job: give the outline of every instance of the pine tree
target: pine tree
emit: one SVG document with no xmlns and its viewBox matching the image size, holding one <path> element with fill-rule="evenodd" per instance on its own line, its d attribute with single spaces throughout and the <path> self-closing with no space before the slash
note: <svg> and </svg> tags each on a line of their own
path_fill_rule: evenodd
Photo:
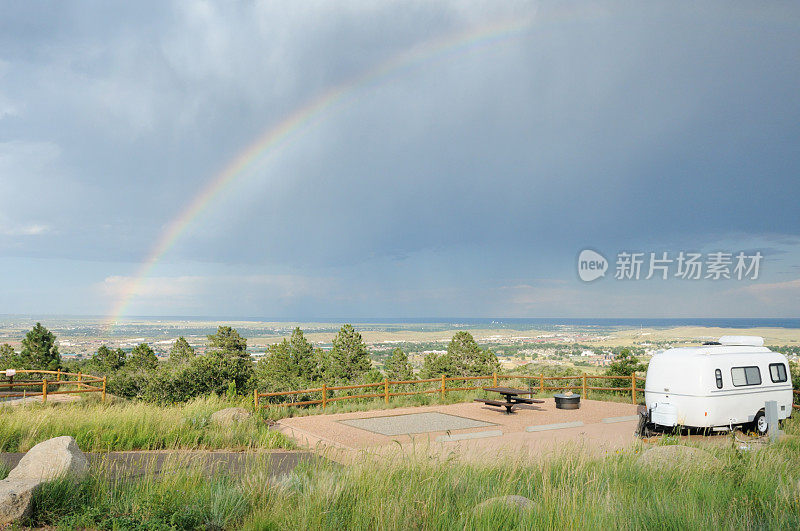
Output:
<svg viewBox="0 0 800 531">
<path fill-rule="evenodd" d="M 450 359 L 448 364 L 452 375 L 466 376 L 477 375 L 488 375 L 495 371 L 499 368 L 499 363 L 496 356 L 490 351 L 482 349 L 478 346 L 472 335 L 468 332 L 464 331 L 460 331 L 455 334 L 448 346 L 446 356 Z"/>
<path fill-rule="evenodd" d="M 247 351 L 247 341 L 234 329 L 228 326 L 219 326 L 216 333 L 208 336 L 210 350 L 207 355 L 200 357 L 196 364 L 193 360 L 193 365 L 209 367 L 211 373 L 206 377 L 210 379 L 209 384 L 217 394 L 223 394 L 228 388 L 232 380 L 235 384 L 235 389 L 239 392 L 246 392 L 251 384 L 254 373 L 254 364 L 250 355 Z"/>
<path fill-rule="evenodd" d="M 55 370 L 61 367 L 61 358 L 55 343 L 56 339 L 55 335 L 39 323 L 37 323 L 22 341 L 21 363 L 25 366 L 21 368 L 30 369 Z"/>
<path fill-rule="evenodd" d="M 385 374 L 387 379 L 397 381 L 403 381 L 413 379 L 413 370 L 408 360 L 408 357 L 400 347 L 394 349 L 392 353 L 387 360 L 385 366 Z"/>
<path fill-rule="evenodd" d="M 189 361 L 195 357 L 195 350 L 191 347 L 186 339 L 181 335 L 175 342 L 171 348 L 169 354 L 169 361 L 173 363 L 177 363 Z"/>
<path fill-rule="evenodd" d="M 130 367 L 132 369 L 143 369 L 147 370 L 154 369 L 158 364 L 158 359 L 155 353 L 150 346 L 145 343 L 141 343 L 135 347 L 127 358 L 126 367 Z"/>
<path fill-rule="evenodd" d="M 361 377 L 371 369 L 371 362 L 369 353 L 361 335 L 349 324 L 345 324 L 335 336 L 329 356 L 330 366 L 329 370 L 331 379 L 349 381 Z"/>
<path fill-rule="evenodd" d="M 125 352 L 121 349 L 112 350 L 105 345 L 101 345 L 93 356 L 91 361 L 103 371 L 115 371 L 119 369 L 124 365 L 126 356 Z"/>
<path fill-rule="evenodd" d="M 293 374 L 303 380 L 310 381 L 317 381 L 320 377 L 320 371 L 315 359 L 314 350 L 313 346 L 306 340 L 302 331 L 298 326 L 292 333 L 287 345 L 291 366 L 291 370 Z"/>
<path fill-rule="evenodd" d="M 0 347 L 0 370 L 22 368 L 22 361 L 20 355 L 8 344 L 2 344 Z"/>
<path fill-rule="evenodd" d="M 216 333 L 208 336 L 210 350 L 223 353 L 224 355 L 241 356 L 249 356 L 247 353 L 247 340 L 239 335 L 238 331 L 228 326 L 219 326 Z"/>
<path fill-rule="evenodd" d="M 259 388 L 269 391 L 275 391 L 295 389 L 298 383 L 296 375 L 292 365 L 291 356 L 289 352 L 289 342 L 284 339 L 283 341 L 270 345 L 265 354 L 256 364 L 255 373 Z"/>
<path fill-rule="evenodd" d="M 471 334 L 465 331 L 460 331 L 455 334 L 448 345 L 446 354 L 439 356 L 435 354 L 430 354 L 425 357 L 423 368 L 423 377 L 428 378 L 434 377 L 444 374 L 448 376 L 462 376 L 489 375 L 499 369 L 499 362 L 495 354 L 479 347 Z"/>
</svg>

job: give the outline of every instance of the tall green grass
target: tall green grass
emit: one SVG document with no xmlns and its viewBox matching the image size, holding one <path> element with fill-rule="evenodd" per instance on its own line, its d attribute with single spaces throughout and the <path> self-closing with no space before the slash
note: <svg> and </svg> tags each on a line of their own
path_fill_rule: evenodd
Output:
<svg viewBox="0 0 800 531">
<path fill-rule="evenodd" d="M 34 499 L 32 515 L 27 524 L 32 526 L 53 525 L 63 529 L 219 529 L 234 528 L 252 511 L 251 500 L 243 496 L 239 483 L 224 475 L 207 476 L 200 468 L 181 469 L 170 466 L 168 472 L 156 476 L 152 471 L 143 476 L 132 480 L 123 479 L 109 480 L 103 477 L 98 469 L 92 469 L 90 477 L 77 483 L 69 479 L 62 479 L 45 484 L 37 492 Z"/>
<path fill-rule="evenodd" d="M 261 414 L 245 421 L 224 426 L 210 422 L 211 414 L 218 410 L 240 404 L 215 397 L 195 399 L 185 404 L 162 406 L 142 402 L 118 401 L 106 404 L 90 399 L 75 402 L 40 404 L 0 408 L 0 452 L 24 452 L 39 442 L 61 435 L 73 435 L 82 451 L 90 451 L 180 449 L 219 449 L 292 448 L 293 444 L 288 438 L 269 428 Z"/>
<path fill-rule="evenodd" d="M 39 490 L 29 525 L 69 528 L 116 529 L 124 528 L 233 529 L 561 529 L 572 528 L 673 529 L 713 528 L 732 529 L 797 529 L 800 525 L 800 449 L 798 421 L 785 426 L 796 438 L 744 452 L 732 437 L 729 445 L 710 449 L 722 464 L 713 470 L 700 470 L 692 466 L 654 469 L 639 464 L 640 446 L 606 457 L 591 457 L 575 448 L 560 448 L 558 453 L 533 461 L 528 457 L 511 458 L 485 463 L 467 462 L 452 458 L 431 458 L 399 454 L 390 459 L 365 455 L 353 465 L 342 466 L 323 461 L 308 464 L 279 479 L 269 479 L 265 460 L 234 477 L 220 473 L 207 478 L 197 470 L 171 472 L 163 476 L 147 475 L 138 479 L 113 481 L 103 477 L 97 469 L 83 482 L 56 481 Z M 534 501 L 532 507 L 522 510 L 496 505 L 479 512 L 475 507 L 488 498 L 510 494 L 523 495 Z"/>
</svg>

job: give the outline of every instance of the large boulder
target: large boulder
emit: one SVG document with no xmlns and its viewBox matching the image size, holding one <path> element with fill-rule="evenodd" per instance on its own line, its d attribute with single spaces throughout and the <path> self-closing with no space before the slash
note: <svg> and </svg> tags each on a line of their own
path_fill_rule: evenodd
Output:
<svg viewBox="0 0 800 531">
<path fill-rule="evenodd" d="M 476 505 L 474 509 L 477 513 L 492 508 L 497 507 L 502 509 L 517 510 L 527 509 L 534 506 L 534 502 L 526 497 L 518 495 L 507 495 L 490 498 Z"/>
<path fill-rule="evenodd" d="M 211 416 L 211 421 L 218 424 L 227 425 L 246 420 L 252 417 L 252 413 L 246 409 L 241 407 L 231 407 L 214 412 Z"/>
<path fill-rule="evenodd" d="M 723 463 L 713 455 L 701 449 L 680 445 L 665 445 L 652 447 L 641 454 L 638 459 L 638 463 L 642 466 L 658 469 L 685 467 L 690 466 L 694 468 L 709 469 L 722 467 Z"/>
<path fill-rule="evenodd" d="M 20 521 L 29 515 L 32 505 L 31 503 L 34 492 L 41 482 L 37 480 L 11 480 L 5 479 L 0 482 L 0 526 Z"/>
<path fill-rule="evenodd" d="M 79 477 L 85 475 L 88 469 L 88 461 L 85 455 L 78 447 L 74 438 L 70 436 L 61 436 L 39 443 L 29 450 L 14 469 L 9 473 L 7 480 L 31 480 L 48 481 L 64 475 Z"/>
<path fill-rule="evenodd" d="M 27 516 L 31 509 L 31 503 L 35 490 L 42 483 L 66 475 L 73 477 L 83 477 L 88 469 L 88 462 L 86 457 L 78 447 L 74 439 L 68 435 L 47 440 L 32 447 L 4 480 L 0 481 L 0 526 L 17 522 Z"/>
</svg>

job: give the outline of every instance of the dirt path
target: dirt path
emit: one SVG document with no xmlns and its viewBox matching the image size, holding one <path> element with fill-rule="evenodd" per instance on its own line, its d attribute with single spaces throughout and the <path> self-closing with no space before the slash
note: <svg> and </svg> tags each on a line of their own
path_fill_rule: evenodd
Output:
<svg viewBox="0 0 800 531">
<path fill-rule="evenodd" d="M 221 471 L 233 475 L 255 467 L 266 468 L 269 476 L 279 476 L 293 471 L 298 464 L 320 458 L 310 452 L 300 451 L 268 451 L 246 452 L 166 450 L 162 451 L 133 451 L 94 453 L 87 453 L 91 466 L 101 468 L 106 476 L 112 478 L 137 477 L 200 466 L 208 474 Z M 0 460 L 10 467 L 15 467 L 25 453 L 0 453 Z"/>
</svg>

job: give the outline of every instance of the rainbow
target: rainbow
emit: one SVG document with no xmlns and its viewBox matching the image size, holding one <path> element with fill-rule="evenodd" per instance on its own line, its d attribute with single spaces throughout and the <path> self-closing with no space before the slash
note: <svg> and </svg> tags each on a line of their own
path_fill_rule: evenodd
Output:
<svg viewBox="0 0 800 531">
<path fill-rule="evenodd" d="M 342 104 L 360 88 L 384 78 L 402 69 L 434 60 L 446 54 L 456 53 L 479 46 L 486 46 L 524 33 L 533 23 L 533 17 L 497 23 L 456 33 L 421 44 L 403 52 L 345 82 L 334 86 L 295 110 L 281 121 L 268 129 L 218 173 L 166 227 L 146 258 L 137 269 L 131 282 L 127 283 L 106 320 L 108 330 L 114 326 L 126 312 L 129 305 L 154 267 L 188 228 L 208 207 L 215 198 L 257 162 L 280 147 L 295 133 L 308 128 L 323 117 L 326 112 Z"/>
</svg>

